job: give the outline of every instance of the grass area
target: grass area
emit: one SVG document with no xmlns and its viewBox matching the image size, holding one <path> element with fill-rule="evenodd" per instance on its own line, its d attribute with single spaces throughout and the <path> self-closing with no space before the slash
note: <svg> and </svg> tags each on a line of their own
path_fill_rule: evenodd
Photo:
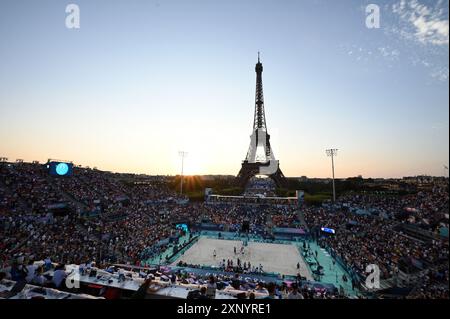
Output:
<svg viewBox="0 0 450 319">
<path fill-rule="evenodd" d="M 323 193 L 313 194 L 313 195 L 305 193 L 304 199 L 306 203 L 314 205 L 318 205 L 323 203 L 323 202 L 327 200 L 331 200 L 332 196 L 331 194 L 327 193 Z"/>
</svg>

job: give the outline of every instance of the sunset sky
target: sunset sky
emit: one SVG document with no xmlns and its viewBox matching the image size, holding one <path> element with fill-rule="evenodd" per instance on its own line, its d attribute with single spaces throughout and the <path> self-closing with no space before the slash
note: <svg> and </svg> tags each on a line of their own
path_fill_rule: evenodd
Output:
<svg viewBox="0 0 450 319">
<path fill-rule="evenodd" d="M 187 174 L 237 174 L 248 149 L 253 121 L 257 52 L 261 50 L 266 117 L 273 150 L 286 176 L 330 177 L 330 160 L 325 153 L 326 148 L 338 148 L 336 176 L 395 177 L 421 174 L 442 175 L 449 159 L 448 1 L 412 1 L 256 0 L 229 1 L 203 0 L 70 0 L 1 0 L 0 7 L 0 157 L 45 161 L 49 158 L 68 160 L 83 165 L 111 171 L 156 174 L 178 174 L 182 165 L 177 151 L 188 151 L 184 169 Z M 368 3 L 378 4 L 381 10 L 379 29 L 367 29 L 365 8 Z M 66 7 L 71 2 L 80 7 L 80 29 L 66 29 Z"/>
</svg>

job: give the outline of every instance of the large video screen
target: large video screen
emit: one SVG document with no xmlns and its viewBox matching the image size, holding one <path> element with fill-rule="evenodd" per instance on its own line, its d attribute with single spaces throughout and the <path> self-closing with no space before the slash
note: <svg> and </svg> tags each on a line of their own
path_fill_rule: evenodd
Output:
<svg viewBox="0 0 450 319">
<path fill-rule="evenodd" d="M 73 165 L 72 163 L 62 162 L 49 162 L 48 165 L 50 175 L 57 176 L 69 176 L 73 175 Z"/>
</svg>

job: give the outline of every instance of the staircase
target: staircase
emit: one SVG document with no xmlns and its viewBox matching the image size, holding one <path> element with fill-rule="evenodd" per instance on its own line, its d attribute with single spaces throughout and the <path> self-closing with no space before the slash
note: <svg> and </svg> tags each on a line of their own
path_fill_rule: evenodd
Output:
<svg viewBox="0 0 450 319">
<path fill-rule="evenodd" d="M 301 210 L 297 210 L 297 216 L 301 226 L 308 232 L 309 232 L 309 228 L 304 218 L 304 214 Z"/>
</svg>

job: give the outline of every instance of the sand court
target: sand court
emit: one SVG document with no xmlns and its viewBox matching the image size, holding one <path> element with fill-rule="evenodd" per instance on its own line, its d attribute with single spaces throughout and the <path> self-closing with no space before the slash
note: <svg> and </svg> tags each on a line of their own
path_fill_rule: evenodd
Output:
<svg viewBox="0 0 450 319">
<path fill-rule="evenodd" d="M 172 264 L 175 264 L 180 261 L 186 262 L 190 264 L 196 264 L 212 266 L 218 266 L 223 259 L 227 260 L 231 259 L 236 263 L 238 257 L 242 262 L 249 262 L 254 266 L 262 265 L 265 272 L 273 272 L 288 275 L 295 275 L 299 272 L 303 276 L 310 280 L 312 279 L 309 269 L 296 246 L 291 244 L 280 244 L 253 242 L 250 241 L 244 248 L 244 254 L 241 254 L 242 241 L 232 240 L 213 239 L 202 237 Z M 300 263 L 300 270 L 297 269 L 297 263 Z M 237 254 L 234 253 L 234 247 L 236 247 Z M 216 253 L 216 257 L 214 257 L 214 249 Z"/>
</svg>

